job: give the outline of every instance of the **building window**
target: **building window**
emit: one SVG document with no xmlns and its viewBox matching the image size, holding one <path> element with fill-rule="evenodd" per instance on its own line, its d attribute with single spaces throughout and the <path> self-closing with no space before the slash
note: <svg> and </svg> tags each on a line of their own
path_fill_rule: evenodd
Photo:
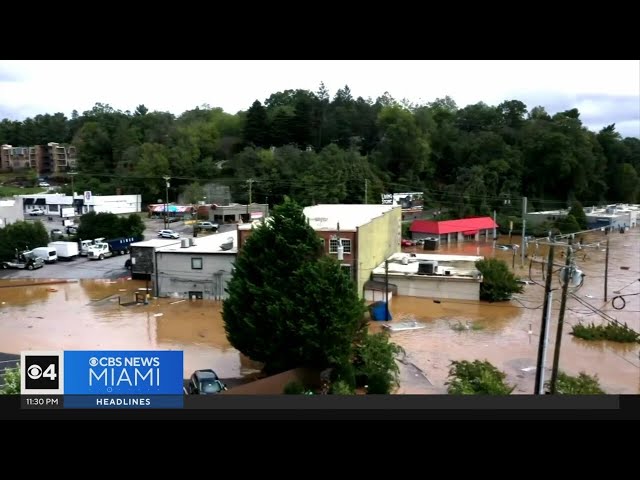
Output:
<svg viewBox="0 0 640 480">
<path fill-rule="evenodd" d="M 203 267 L 203 259 L 201 258 L 191 258 L 191 268 L 201 270 Z"/>
<path fill-rule="evenodd" d="M 342 264 L 341 267 L 342 271 L 348 275 L 350 278 L 352 275 L 352 266 L 347 264 Z"/>
<path fill-rule="evenodd" d="M 351 240 L 349 239 L 341 239 L 342 243 L 343 249 L 344 254 L 350 254 L 351 252 Z M 338 249 L 338 240 L 336 239 L 331 239 L 330 242 L 329 249 L 330 247 L 329 253 L 333 253 L 331 254 L 337 253 Z"/>
</svg>

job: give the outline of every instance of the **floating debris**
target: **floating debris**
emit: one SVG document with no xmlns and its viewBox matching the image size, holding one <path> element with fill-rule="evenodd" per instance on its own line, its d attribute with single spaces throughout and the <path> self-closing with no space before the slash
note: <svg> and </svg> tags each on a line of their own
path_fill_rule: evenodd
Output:
<svg viewBox="0 0 640 480">
<path fill-rule="evenodd" d="M 152 316 L 156 317 L 160 317 L 164 315 L 163 313 L 157 313 Z"/>
<path fill-rule="evenodd" d="M 401 322 L 394 324 L 384 324 L 383 327 L 393 332 L 406 331 L 410 330 L 414 330 L 426 328 L 426 326 L 418 323 L 417 321 L 411 321 L 409 322 Z"/>
<path fill-rule="evenodd" d="M 187 301 L 183 299 L 182 300 L 174 301 L 175 302 L 170 302 L 170 305 L 176 304 Z"/>
</svg>

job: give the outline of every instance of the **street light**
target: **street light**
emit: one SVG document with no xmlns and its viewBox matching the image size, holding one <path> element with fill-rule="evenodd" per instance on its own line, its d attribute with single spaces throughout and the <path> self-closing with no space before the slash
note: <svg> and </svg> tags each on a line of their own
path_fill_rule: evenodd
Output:
<svg viewBox="0 0 640 480">
<path fill-rule="evenodd" d="M 170 181 L 171 177 L 167 176 L 162 176 L 165 181 L 165 210 L 164 223 L 165 227 L 163 228 L 167 229 L 168 227 L 168 189 L 170 185 L 169 181 Z"/>
</svg>

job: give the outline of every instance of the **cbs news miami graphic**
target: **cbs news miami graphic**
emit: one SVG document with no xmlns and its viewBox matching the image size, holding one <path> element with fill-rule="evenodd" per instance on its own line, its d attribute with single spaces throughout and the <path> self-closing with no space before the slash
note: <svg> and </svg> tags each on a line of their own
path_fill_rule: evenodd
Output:
<svg viewBox="0 0 640 480">
<path fill-rule="evenodd" d="M 83 409 L 136 408 L 183 408 L 183 351 L 35 351 L 21 353 L 21 394 L 28 397 L 22 402 L 24 407 L 77 408 Z"/>
</svg>

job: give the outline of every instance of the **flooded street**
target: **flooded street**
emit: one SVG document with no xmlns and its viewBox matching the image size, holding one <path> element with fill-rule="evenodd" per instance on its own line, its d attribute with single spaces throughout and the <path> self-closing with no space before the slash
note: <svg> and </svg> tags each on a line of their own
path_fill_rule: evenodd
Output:
<svg viewBox="0 0 640 480">
<path fill-rule="evenodd" d="M 416 320 L 423 323 L 426 329 L 392 333 L 392 339 L 406 350 L 408 359 L 427 374 L 428 379 L 437 387 L 445 389 L 450 361 L 455 360 L 488 360 L 507 374 L 509 382 L 516 387 L 515 393 L 533 393 L 544 293 L 541 264 L 534 264 L 531 278 L 542 285 L 526 285 L 523 293 L 516 295 L 512 301 L 489 304 L 464 301 L 444 300 L 435 304 L 432 298 L 394 297 L 391 304 L 393 322 Z M 575 294 L 581 299 L 635 330 L 640 332 L 640 295 L 625 297 L 626 305 L 623 310 L 615 310 L 610 302 L 618 290 L 623 294 L 640 293 L 640 231 L 636 229 L 624 234 L 591 234 L 585 238 L 590 242 L 602 242 L 600 247 L 586 248 L 579 251 L 576 257 L 576 266 L 586 274 L 584 284 Z M 570 336 L 571 325 L 581 322 L 601 324 L 604 320 L 570 296 L 567 305 L 560 359 L 560 369 L 574 376 L 582 371 L 598 376 L 603 389 L 608 393 L 640 394 L 640 344 L 623 344 L 602 341 L 588 342 Z M 554 280 L 553 310 L 546 361 L 547 369 L 552 366 L 558 316 L 561 296 L 560 285 L 556 273 Z M 494 256 L 491 241 L 479 247 L 475 244 L 443 246 L 436 253 Z M 605 244 L 607 237 L 610 242 L 608 289 L 608 302 L 604 302 L 604 288 Z M 424 383 L 417 375 L 405 381 L 401 389 L 407 393 L 419 393 Z M 528 280 L 529 261 L 521 268 L 521 256 L 515 258 L 515 274 Z M 512 265 L 513 250 L 496 250 L 494 255 Z M 559 253 L 566 248 L 556 248 L 554 264 L 564 264 L 565 258 Z M 548 249 L 540 245 L 536 255 L 546 257 Z M 512 243 L 519 243 L 519 237 L 514 237 Z M 536 253 L 535 244 L 528 253 Z M 421 251 L 414 247 L 406 251 Z M 461 325 L 463 331 L 453 330 Z M 550 380 L 550 372 L 544 378 Z"/>
<path fill-rule="evenodd" d="M 134 301 L 134 294 L 145 287 L 145 281 L 119 280 L 84 280 L 44 285 L 28 284 L 28 279 L 0 280 L 0 352 L 19 354 L 24 350 L 157 349 L 184 350 L 184 377 L 201 368 L 214 368 L 222 378 L 237 378 L 253 372 L 255 367 L 230 346 L 226 339 L 221 316 L 221 302 L 162 299 L 152 300 L 150 305 L 119 305 Z M 505 372 L 516 393 L 532 393 L 536 363 L 544 290 L 534 283 L 509 302 L 491 304 L 466 301 L 446 300 L 435 303 L 433 298 L 395 297 L 390 307 L 395 322 L 412 319 L 424 323 L 425 329 L 392 333 L 392 339 L 406 350 L 409 368 L 403 367 L 401 393 L 437 393 L 445 391 L 449 365 L 452 360 L 488 360 Z M 577 254 L 576 263 L 587 275 L 583 286 L 575 293 L 578 297 L 636 330 L 640 330 L 640 295 L 627 297 L 624 310 L 615 310 L 610 301 L 617 293 L 632 294 L 640 291 L 640 229 L 624 234 L 592 235 L 588 241 L 610 241 L 608 302 L 604 302 L 604 242 L 600 247 L 584 249 Z M 640 393 L 640 345 L 582 341 L 570 335 L 571 325 L 582 321 L 600 323 L 602 319 L 576 300 L 570 298 L 567 308 L 560 363 L 560 369 L 574 375 L 582 371 L 592 375 L 597 374 L 604 389 L 609 393 Z M 496 256 L 512 264 L 513 252 L 508 250 L 493 250 L 491 241 L 479 247 L 472 243 L 441 247 L 436 253 Z M 560 302 L 560 290 L 555 290 L 553 300 L 552 322 L 547 357 L 547 368 L 552 364 L 557 319 Z M 521 269 L 519 255 L 515 260 L 516 275 L 528 279 L 529 262 Z M 546 246 L 532 246 L 528 253 L 546 258 Z M 542 283 L 541 264 L 536 264 L 532 270 L 532 279 Z M 555 263 L 565 262 L 557 248 Z M 378 330 L 382 326 L 376 322 L 370 328 Z M 554 288 L 560 287 L 556 274 Z M 519 237 L 514 237 L 511 243 L 519 243 Z"/>
<path fill-rule="evenodd" d="M 11 288 L 4 288 L 10 281 L 0 281 L 0 352 L 16 353 L 27 350 L 120 350 L 137 349 L 144 350 L 163 349 L 184 350 L 184 373 L 187 378 L 195 369 L 214 368 L 222 378 L 238 378 L 246 372 L 239 354 L 226 340 L 221 315 L 221 304 L 213 301 L 184 301 L 177 303 L 172 299 L 157 299 L 146 305 L 119 306 L 119 296 L 122 303 L 132 302 L 136 291 L 145 286 L 145 282 L 122 279 L 116 281 L 94 280 L 82 280 L 78 282 Z"/>
</svg>

